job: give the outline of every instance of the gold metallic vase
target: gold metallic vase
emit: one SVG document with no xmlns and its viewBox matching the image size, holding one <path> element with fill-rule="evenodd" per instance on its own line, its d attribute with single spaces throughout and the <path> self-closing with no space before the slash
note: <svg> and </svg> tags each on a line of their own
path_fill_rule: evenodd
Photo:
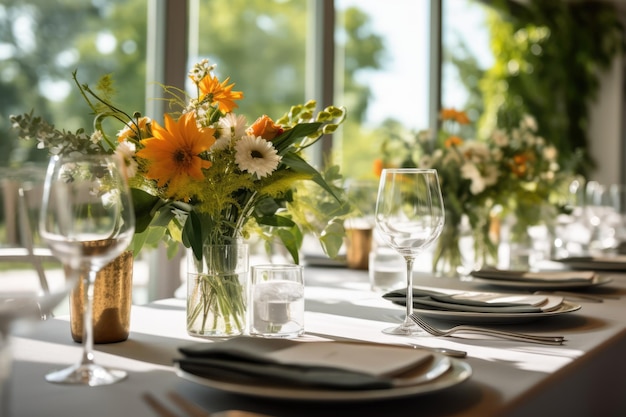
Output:
<svg viewBox="0 0 626 417">
<path fill-rule="evenodd" d="M 130 327 L 130 312 L 132 304 L 132 291 L 133 257 L 132 252 L 126 251 L 98 272 L 94 287 L 93 312 L 93 331 L 94 343 L 98 344 L 120 342 L 128 339 Z M 84 285 L 85 277 L 81 276 L 79 282 L 70 295 L 70 314 L 71 334 L 74 341 L 82 343 L 83 325 Z"/>
<path fill-rule="evenodd" d="M 366 229 L 346 228 L 346 256 L 347 266 L 352 269 L 367 270 L 369 261 L 369 254 L 372 248 L 373 230 L 371 229 Z"/>
</svg>

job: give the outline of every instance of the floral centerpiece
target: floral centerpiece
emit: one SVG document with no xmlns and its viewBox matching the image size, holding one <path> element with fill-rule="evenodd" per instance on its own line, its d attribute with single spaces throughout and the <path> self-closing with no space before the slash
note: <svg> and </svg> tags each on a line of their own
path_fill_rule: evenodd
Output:
<svg viewBox="0 0 626 417">
<path fill-rule="evenodd" d="M 499 209 L 501 216 L 513 216 L 516 220 L 514 226 L 514 236 L 525 236 L 527 227 L 556 216 L 561 203 L 563 186 L 569 184 L 570 174 L 559 167 L 556 148 L 537 135 L 537 127 L 534 118 L 528 115 L 524 116 L 517 125 L 509 129 L 495 129 L 484 138 L 472 139 L 470 121 L 466 113 L 451 108 L 441 110 L 440 117 L 443 126 L 435 138 L 427 129 L 411 135 L 389 137 L 383 144 L 383 158 L 375 163 L 379 169 L 388 166 L 402 166 L 438 169 L 446 210 L 446 224 L 434 251 L 433 270 L 445 273 L 456 274 L 462 265 L 462 254 L 458 243 L 465 226 L 473 238 L 474 252 L 474 267 L 497 263 L 497 246 L 499 237 L 493 223 L 495 207 Z"/>
<path fill-rule="evenodd" d="M 333 133 L 346 116 L 345 109 L 330 106 L 316 113 L 314 101 L 294 106 L 283 116 L 275 120 L 265 114 L 249 125 L 244 116 L 233 113 L 243 96 L 227 78 L 221 82 L 214 74 L 215 66 L 204 60 L 193 66 L 189 73 L 195 89 L 193 97 L 173 87 L 164 86 L 174 111 L 164 114 L 164 124 L 138 113 L 129 114 L 112 104 L 113 91 L 110 76 L 103 76 L 95 89 L 79 82 L 75 71 L 72 77 L 95 116 L 94 132 L 88 135 L 83 129 L 73 133 L 56 129 L 31 113 L 12 117 L 13 124 L 23 138 L 37 138 L 39 148 L 48 148 L 52 154 L 76 152 L 89 153 L 105 152 L 118 154 L 131 186 L 138 227 L 132 246 L 136 253 L 144 245 L 166 241 L 173 249 L 181 242 L 190 249 L 200 271 L 209 271 L 221 262 L 224 268 L 228 267 L 225 260 L 206 259 L 207 246 L 235 244 L 255 233 L 265 239 L 278 237 L 298 264 L 298 252 L 306 227 L 320 221 L 296 222 L 293 218 L 307 218 L 301 212 L 308 208 L 298 204 L 298 193 L 306 195 L 302 182 L 313 183 L 332 196 L 337 205 L 331 210 L 308 211 L 325 215 L 324 230 L 318 232 L 323 247 L 330 256 L 335 256 L 343 240 L 341 215 L 345 210 L 339 194 L 340 188 L 331 182 L 339 177 L 335 168 L 329 178 L 304 160 L 303 152 L 323 135 Z M 245 288 L 232 277 L 231 282 L 212 282 L 207 279 L 199 283 L 199 302 L 188 308 L 188 320 L 201 317 L 201 334 L 212 318 L 219 316 L 226 333 L 235 333 L 243 328 Z M 104 121 L 112 118 L 123 124 L 114 139 L 105 132 Z"/>
</svg>

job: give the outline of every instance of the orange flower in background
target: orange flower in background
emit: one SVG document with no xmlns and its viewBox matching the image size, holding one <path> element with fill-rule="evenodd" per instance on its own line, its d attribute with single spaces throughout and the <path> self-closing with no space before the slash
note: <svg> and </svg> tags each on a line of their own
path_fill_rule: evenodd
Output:
<svg viewBox="0 0 626 417">
<path fill-rule="evenodd" d="M 458 111 L 456 114 L 455 119 L 457 122 L 458 123 L 462 125 L 465 125 L 470 123 L 470 120 L 466 113 L 463 111 Z"/>
<path fill-rule="evenodd" d="M 527 153 L 518 154 L 514 155 L 512 159 L 513 163 L 511 165 L 511 169 L 514 174 L 519 178 L 524 177 L 527 173 L 529 164 L 533 162 L 535 158 L 531 154 Z"/>
<path fill-rule="evenodd" d="M 440 118 L 444 121 L 448 120 L 452 120 L 462 125 L 469 124 L 470 122 L 469 118 L 464 111 L 458 111 L 453 108 L 443 108 L 440 113 Z"/>
<path fill-rule="evenodd" d="M 453 147 L 457 147 L 463 144 L 463 139 L 458 136 L 450 136 L 445 140 L 444 145 L 447 148 Z"/>
<path fill-rule="evenodd" d="M 378 158 L 374 160 L 373 165 L 373 172 L 376 177 L 380 177 L 382 173 L 384 166 L 383 160 L 379 158 Z"/>
<path fill-rule="evenodd" d="M 279 125 L 275 124 L 273 120 L 269 117 L 267 115 L 263 115 L 256 120 L 247 130 L 247 133 L 256 137 L 261 137 L 266 140 L 270 141 L 276 137 L 283 133 L 284 129 Z"/>
<path fill-rule="evenodd" d="M 150 125 L 152 121 L 149 117 L 144 116 L 132 122 L 127 123 L 123 129 L 118 132 L 117 136 L 119 143 L 129 139 L 138 139 L 145 138 L 150 136 Z M 137 127 L 140 130 L 137 133 Z M 136 135 L 140 132 L 140 136 Z"/>
<path fill-rule="evenodd" d="M 199 100 L 202 101 L 206 100 L 212 104 L 218 104 L 219 110 L 225 113 L 231 112 L 238 107 L 234 100 L 238 100 L 243 98 L 243 92 L 239 91 L 231 91 L 235 84 L 226 85 L 231 77 L 226 78 L 221 84 L 216 77 L 208 75 L 202 79 L 198 85 L 201 93 Z"/>
<path fill-rule="evenodd" d="M 154 137 L 142 140 L 143 148 L 137 152 L 137 156 L 146 159 L 149 163 L 146 178 L 156 180 L 159 187 L 167 187 L 167 197 L 185 197 L 185 186 L 193 179 L 200 180 L 204 178 L 202 169 L 211 168 L 211 162 L 201 158 L 200 154 L 208 150 L 215 143 L 214 129 L 208 128 L 197 128 L 195 113 L 189 112 L 180 117 L 178 121 L 174 121 L 169 114 L 165 114 L 165 129 L 154 121 L 152 129 Z"/>
</svg>

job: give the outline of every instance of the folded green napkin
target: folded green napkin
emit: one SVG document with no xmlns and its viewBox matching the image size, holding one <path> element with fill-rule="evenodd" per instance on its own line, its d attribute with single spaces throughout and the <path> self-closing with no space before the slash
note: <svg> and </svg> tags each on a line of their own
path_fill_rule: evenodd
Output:
<svg viewBox="0 0 626 417">
<path fill-rule="evenodd" d="M 466 299 L 435 291 L 413 288 L 413 308 L 449 311 L 474 312 L 487 313 L 542 313 L 541 308 L 527 304 L 503 302 L 488 302 L 471 299 Z M 382 297 L 399 305 L 406 305 L 406 289 L 398 289 L 384 294 Z"/>
<path fill-rule="evenodd" d="M 380 345 L 333 342 L 302 342 L 286 339 L 269 339 L 240 336 L 222 342 L 200 343 L 178 348 L 185 358 L 175 360 L 183 371 L 203 378 L 226 380 L 243 383 L 276 384 L 351 390 L 376 389 L 387 389 L 398 385 L 397 378 L 411 371 L 427 365 L 433 356 L 430 352 L 402 347 Z"/>
</svg>

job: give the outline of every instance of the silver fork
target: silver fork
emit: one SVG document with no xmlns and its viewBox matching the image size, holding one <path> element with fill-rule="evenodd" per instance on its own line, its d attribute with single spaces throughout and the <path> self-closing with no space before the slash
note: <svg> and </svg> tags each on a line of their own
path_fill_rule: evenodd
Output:
<svg viewBox="0 0 626 417">
<path fill-rule="evenodd" d="M 505 339 L 530 342 L 534 343 L 552 345 L 562 345 L 565 340 L 563 336 L 546 336 L 523 333 L 491 329 L 466 325 L 458 325 L 446 330 L 435 328 L 415 313 L 409 316 L 415 323 L 429 334 L 442 337 L 447 336 L 451 336 L 458 333 L 485 335 Z"/>
</svg>

